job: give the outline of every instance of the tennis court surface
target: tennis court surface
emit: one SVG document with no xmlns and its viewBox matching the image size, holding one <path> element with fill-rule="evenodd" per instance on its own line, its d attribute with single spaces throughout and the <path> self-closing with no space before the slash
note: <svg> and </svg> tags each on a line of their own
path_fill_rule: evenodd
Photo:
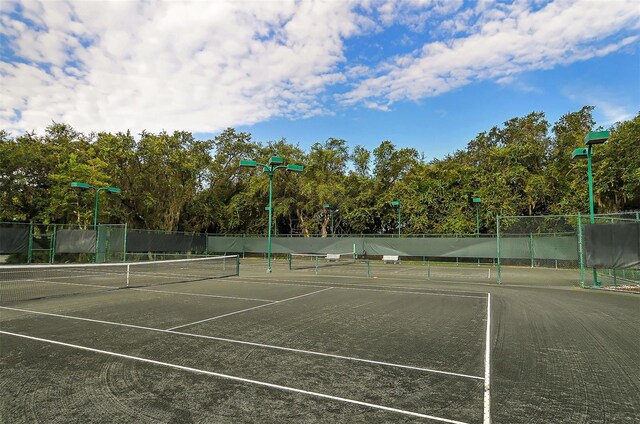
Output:
<svg viewBox="0 0 640 424">
<path fill-rule="evenodd" d="M 3 422 L 446 422 L 450 423 L 587 422 L 637 422 L 640 417 L 640 299 L 637 295 L 583 290 L 560 284 L 497 287 L 481 272 L 477 278 L 419 279 L 405 272 L 374 278 L 359 275 L 330 275 L 289 271 L 286 263 L 274 263 L 274 273 L 266 275 L 263 262 L 244 261 L 237 276 L 231 259 L 212 274 L 227 278 L 207 278 L 206 267 L 180 265 L 158 269 L 77 269 L 72 273 L 3 275 L 0 290 L 0 410 Z"/>
</svg>

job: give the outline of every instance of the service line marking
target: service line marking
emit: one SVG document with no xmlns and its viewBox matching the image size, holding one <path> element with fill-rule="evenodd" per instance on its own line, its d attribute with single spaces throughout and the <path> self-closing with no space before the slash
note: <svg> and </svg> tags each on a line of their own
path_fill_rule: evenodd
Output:
<svg viewBox="0 0 640 424">
<path fill-rule="evenodd" d="M 210 321 L 222 318 L 241 313 L 253 310 L 267 306 L 273 305 L 308 296 L 329 290 L 334 287 L 329 287 L 323 289 L 293 297 L 272 302 L 232 312 L 193 322 L 169 328 L 166 330 L 171 331 Z"/>
<path fill-rule="evenodd" d="M 388 290 L 390 286 L 386 286 L 371 284 L 362 284 L 338 282 L 331 282 L 315 281 L 316 285 L 307 284 L 302 280 L 276 280 L 279 281 L 289 281 L 292 283 L 274 283 L 262 281 L 238 281 L 238 279 L 234 279 L 237 283 L 256 284 L 272 284 L 297 286 L 320 287 L 318 283 L 332 286 L 334 288 L 346 290 L 374 291 L 383 292 L 413 294 L 439 296 L 460 297 L 485 299 L 485 292 L 464 291 L 443 289 L 429 289 L 433 291 L 417 291 L 421 288 L 404 286 L 393 286 L 394 289 L 408 289 L 406 290 Z M 246 279 L 259 278 L 261 277 L 239 277 L 239 279 L 246 278 Z M 366 278 L 370 280 L 370 277 L 350 277 L 348 278 Z M 478 295 L 466 294 L 459 294 L 460 292 L 467 293 L 473 293 Z M 377 278 L 381 280 L 386 278 Z"/>
<path fill-rule="evenodd" d="M 50 284 L 65 285 L 78 286 L 90 288 L 94 287 L 100 289 L 111 289 L 111 291 L 124 290 L 140 291 L 165 294 L 184 296 L 207 297 L 250 301 L 272 303 L 276 301 L 272 299 L 249 298 L 234 296 L 217 295 L 211 294 L 199 293 L 177 292 L 139 287 L 113 286 L 109 286 L 94 284 L 75 283 L 55 281 L 45 280 L 29 279 L 27 280 L 19 280 L 46 284 Z"/>
<path fill-rule="evenodd" d="M 327 399 L 340 402 L 358 405 L 380 410 L 453 424 L 468 424 L 463 422 L 430 415 L 399 409 L 371 403 L 305 390 L 236 376 L 179 365 L 110 351 L 102 350 L 84 346 L 72 344 L 10 332 L 0 330 L 0 334 L 23 338 L 56 345 L 122 358 L 171 368 L 198 374 L 202 374 L 206 375 L 254 385 L 316 397 Z"/>
<path fill-rule="evenodd" d="M 234 344 L 247 345 L 261 348 L 277 350 L 318 356 L 371 364 L 396 368 L 447 375 L 480 380 L 484 380 L 484 377 L 452 372 L 420 367 L 366 359 L 314 351 L 298 349 L 286 347 L 218 337 L 156 328 L 87 318 L 52 313 L 42 312 L 24 309 L 0 306 L 1 309 L 16 311 L 39 315 L 51 316 L 66 319 L 76 320 L 137 329 L 203 339 L 212 340 Z"/>
</svg>

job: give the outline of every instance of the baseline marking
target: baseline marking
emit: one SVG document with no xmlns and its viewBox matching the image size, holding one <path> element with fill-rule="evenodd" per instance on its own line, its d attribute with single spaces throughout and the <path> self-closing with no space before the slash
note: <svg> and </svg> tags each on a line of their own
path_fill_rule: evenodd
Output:
<svg viewBox="0 0 640 424">
<path fill-rule="evenodd" d="M 217 319 L 241 313 L 260 308 L 292 300 L 326 291 L 331 289 L 334 287 L 329 287 L 323 289 L 297 296 L 257 306 L 217 316 L 197 321 L 190 323 L 177 326 L 166 329 L 170 331 L 174 330 Z"/>
<path fill-rule="evenodd" d="M 202 374 L 234 381 L 256 385 L 316 397 L 382 410 L 412 416 L 453 424 L 468 424 L 463 422 L 429 415 L 365 402 L 326 394 L 318 392 L 314 392 L 276 384 L 229 375 L 170 363 L 103 350 L 46 339 L 15 333 L 0 330 L 0 334 L 23 338 L 91 352 L 98 353 L 141 362 L 177 369 L 193 373 Z"/>
<path fill-rule="evenodd" d="M 491 316 L 491 294 L 487 292 L 487 310 L 486 331 L 485 354 L 485 358 L 484 397 L 484 405 L 483 424 L 491 424 L 491 419 L 490 408 L 491 404 L 490 395 L 490 369 L 491 365 L 490 354 Z"/>
<path fill-rule="evenodd" d="M 219 337 L 161 329 L 136 325 L 73 316 L 51 313 L 35 311 L 24 309 L 0 306 L 0 308 L 10 310 L 40 315 L 50 316 L 67 319 L 77 320 L 144 330 L 190 337 L 219 341 L 228 343 L 252 346 L 262 348 L 278 350 L 320 356 L 365 363 L 424 372 L 434 373 L 474 379 L 480 380 L 484 380 L 484 377 L 477 376 L 413 366 L 392 363 L 339 355 L 320 352 L 285 347 Z"/>
</svg>

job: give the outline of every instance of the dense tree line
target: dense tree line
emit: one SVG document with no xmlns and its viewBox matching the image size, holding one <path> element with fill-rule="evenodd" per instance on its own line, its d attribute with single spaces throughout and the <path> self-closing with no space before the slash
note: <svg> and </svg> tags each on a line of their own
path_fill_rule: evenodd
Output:
<svg viewBox="0 0 640 424">
<path fill-rule="evenodd" d="M 267 225 L 268 178 L 258 170 L 238 167 L 240 159 L 255 159 L 263 163 L 276 154 L 290 163 L 305 164 L 303 174 L 276 172 L 274 179 L 274 214 L 276 234 L 327 234 L 330 227 L 329 213 L 322 205 L 335 204 L 335 233 L 386 233 L 396 231 L 396 210 L 389 202 L 401 200 L 404 233 L 474 233 L 476 211 L 471 198 L 482 197 L 481 218 L 483 232 L 495 231 L 495 215 L 527 215 L 588 213 L 586 161 L 570 160 L 574 148 L 583 146 L 584 134 L 595 129 L 591 106 L 565 114 L 552 126 L 541 112 L 536 112 L 510 120 L 476 136 L 466 147 L 443 158 L 426 162 L 417 149 L 396 147 L 391 141 L 383 141 L 371 151 L 361 146 L 350 148 L 345 140 L 332 138 L 314 144 L 308 152 L 285 139 L 263 143 L 253 140 L 250 134 L 228 129 L 211 140 L 197 140 L 188 132 L 141 133 L 138 138 L 128 133 L 79 133 L 67 124 L 52 123 L 42 135 L 31 133 L 15 136 L 0 129 L 0 221 L 91 224 L 93 211 L 92 191 L 70 188 L 71 181 L 85 182 L 97 187 L 118 186 L 124 191 L 120 194 L 101 194 L 100 223 L 126 223 L 132 228 L 193 231 L 215 233 L 265 233 Z M 640 115 L 612 126 L 610 142 L 595 149 L 594 160 L 595 201 L 598 213 L 640 209 Z"/>
</svg>

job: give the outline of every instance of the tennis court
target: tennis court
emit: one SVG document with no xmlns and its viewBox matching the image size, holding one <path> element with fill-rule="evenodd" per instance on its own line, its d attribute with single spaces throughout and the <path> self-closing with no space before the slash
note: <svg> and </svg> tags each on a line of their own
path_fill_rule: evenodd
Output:
<svg viewBox="0 0 640 424">
<path fill-rule="evenodd" d="M 7 422 L 436 422 L 463 423 L 514 422 L 634 422 L 640 415 L 640 339 L 637 295 L 580 290 L 561 284 L 496 287 L 483 276 L 444 280 L 418 278 L 404 271 L 395 276 L 390 263 L 387 274 L 376 278 L 357 275 L 330 275 L 289 271 L 285 262 L 274 264 L 274 273 L 266 275 L 263 261 L 246 260 L 237 276 L 225 266 L 221 278 L 208 278 L 180 262 L 173 271 L 168 268 L 117 272 L 116 284 L 107 269 L 78 271 L 84 284 L 66 274 L 42 279 L 29 275 L 21 282 L 31 284 L 25 294 L 16 295 L 15 281 L 2 284 L 0 312 L 2 415 Z M 53 284 L 62 288 L 82 284 L 98 286 L 58 295 L 39 286 Z M 137 279 L 145 273 L 147 284 Z"/>
</svg>

